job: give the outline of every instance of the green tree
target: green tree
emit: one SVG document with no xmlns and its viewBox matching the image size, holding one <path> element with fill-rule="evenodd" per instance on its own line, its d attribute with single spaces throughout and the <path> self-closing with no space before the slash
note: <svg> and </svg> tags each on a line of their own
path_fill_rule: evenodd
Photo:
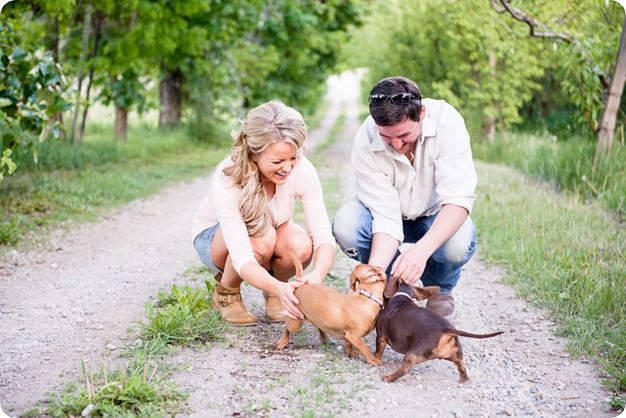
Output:
<svg viewBox="0 0 626 418">
<path fill-rule="evenodd" d="M 42 48 L 35 50 L 27 48 L 7 22 L 0 24 L 0 133 L 2 140 L 2 155 L 0 159 L 0 180 L 7 174 L 12 174 L 18 167 L 11 157 L 12 153 L 20 147 L 29 149 L 36 161 L 37 155 L 34 145 L 38 141 L 44 141 L 50 129 L 56 138 L 60 135 L 61 124 L 52 120 L 57 113 L 68 110 L 71 106 L 65 97 L 67 90 L 67 84 L 60 66 L 54 61 L 53 53 Z"/>
<path fill-rule="evenodd" d="M 327 1 L 311 0 L 280 0 L 267 3 L 263 13 L 263 19 L 251 37 L 263 50 L 267 50 L 272 59 L 277 52 L 279 58 L 278 65 L 270 71 L 263 80 L 255 79 L 253 83 L 246 82 L 246 104 L 254 105 L 271 98 L 279 98 L 294 106 L 310 111 L 315 107 L 324 93 L 326 80 L 329 74 L 337 68 L 341 52 L 341 47 L 348 39 L 348 29 L 359 25 L 364 11 L 364 4 L 360 1 L 331 0 Z"/>
<path fill-rule="evenodd" d="M 481 125 L 472 130 L 480 129 L 486 137 L 493 138 L 497 127 L 504 132 L 509 125 L 520 122 L 519 109 L 532 98 L 532 91 L 540 88 L 536 80 L 544 71 L 531 44 L 524 42 L 521 30 L 504 24 L 495 11 L 485 7 L 484 0 L 434 0 L 429 2 L 393 0 L 387 3 L 377 3 L 363 27 L 354 34 L 351 57 L 353 65 L 369 67 L 369 82 L 373 84 L 380 79 L 392 75 L 403 75 L 415 80 L 420 86 L 425 96 L 444 99 L 460 109 L 468 121 L 479 120 Z"/>
<path fill-rule="evenodd" d="M 562 81 L 563 88 L 579 112 L 581 122 L 589 125 L 598 136 L 598 143 L 594 160 L 594 169 L 602 157 L 609 152 L 611 148 L 618 110 L 624 85 L 624 77 L 626 73 L 626 20 L 623 7 L 613 2 L 605 4 L 595 1 L 582 0 L 572 1 L 555 1 L 548 5 L 542 2 L 531 1 L 524 4 L 524 10 L 514 7 L 511 2 L 503 0 L 492 0 L 493 7 L 500 13 L 505 13 L 516 20 L 527 25 L 530 31 L 529 36 L 555 42 L 560 42 L 565 44 L 560 53 L 559 65 L 565 75 Z M 555 49 L 559 45 L 554 43 Z"/>
</svg>

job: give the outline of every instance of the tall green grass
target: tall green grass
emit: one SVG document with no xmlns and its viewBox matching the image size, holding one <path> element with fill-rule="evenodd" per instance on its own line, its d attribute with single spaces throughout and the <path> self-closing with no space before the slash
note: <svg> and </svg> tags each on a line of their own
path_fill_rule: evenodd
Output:
<svg viewBox="0 0 626 418">
<path fill-rule="evenodd" d="M 41 228 L 70 219 L 77 220 L 94 219 L 101 209 L 125 203 L 137 198 L 148 196 L 167 185 L 206 173 L 229 152 L 230 138 L 227 132 L 207 132 L 225 140 L 208 143 L 192 139 L 184 129 L 172 130 L 162 130 L 144 125 L 131 128 L 126 142 L 112 139 L 112 126 L 94 124 L 83 143 L 72 144 L 57 141 L 47 140 L 37 146 L 38 161 L 36 165 L 30 154 L 23 150 L 17 154 L 19 169 L 12 177 L 6 177 L 0 184 L 0 211 L 2 218 L 0 225 L 0 245 L 16 245 L 30 232 L 41 233 Z"/>
<path fill-rule="evenodd" d="M 576 194 L 570 192 L 558 193 L 548 184 L 528 179 L 518 171 L 502 166 L 477 163 L 479 177 L 478 198 L 473 213 L 480 242 L 479 253 L 486 262 L 506 265 L 506 281 L 515 286 L 521 296 L 551 311 L 553 316 L 561 325 L 561 333 L 569 338 L 568 348 L 574 355 L 595 357 L 608 377 L 606 383 L 615 394 L 614 405 L 623 407 L 626 390 L 626 258 L 626 226 L 615 216 L 609 215 L 597 205 L 582 204 Z"/>
<path fill-rule="evenodd" d="M 527 133 L 511 133 L 505 137 L 497 137 L 493 143 L 474 141 L 472 145 L 475 158 L 488 162 L 502 163 L 517 168 L 530 175 L 555 184 L 557 189 L 573 191 L 583 202 L 597 202 L 605 209 L 618 214 L 622 219 L 626 219 L 626 146 L 618 140 L 614 142 L 611 154 L 593 171 L 593 160 L 596 144 L 594 139 L 579 135 L 571 134 L 565 139 L 560 139 L 555 135 L 546 133 L 539 135 Z"/>
<path fill-rule="evenodd" d="M 492 143 L 476 141 L 472 144 L 475 159 L 514 167 L 517 171 L 501 166 L 479 164 L 479 198 L 474 214 L 480 239 L 483 243 L 480 253 L 489 262 L 506 264 L 507 280 L 516 287 L 520 295 L 549 310 L 561 324 L 561 333 L 569 338 L 568 346 L 573 355 L 594 357 L 607 375 L 605 382 L 615 395 L 612 401 L 614 407 L 623 408 L 626 404 L 626 267 L 626 147 L 621 137 L 617 137 L 611 153 L 594 171 L 592 167 L 596 144 L 595 138 L 574 133 L 570 125 L 560 122 L 534 131 L 543 133 L 513 132 L 505 137 L 497 137 Z"/>
</svg>

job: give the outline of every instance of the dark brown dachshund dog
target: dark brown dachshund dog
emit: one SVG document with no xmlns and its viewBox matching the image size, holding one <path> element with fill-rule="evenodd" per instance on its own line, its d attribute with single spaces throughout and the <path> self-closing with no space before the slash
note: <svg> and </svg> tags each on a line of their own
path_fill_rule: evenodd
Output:
<svg viewBox="0 0 626 418">
<path fill-rule="evenodd" d="M 465 382 L 469 380 L 463 358 L 462 348 L 459 341 L 458 336 L 462 336 L 474 338 L 487 338 L 499 335 L 504 332 L 497 332 L 489 334 L 474 334 L 458 330 L 447 320 L 437 313 L 429 309 L 417 306 L 411 298 L 420 296 L 417 289 L 407 284 L 401 278 L 391 277 L 388 281 L 384 293 L 386 304 L 377 321 L 376 330 L 376 358 L 381 358 L 388 343 L 394 351 L 405 355 L 401 365 L 393 374 L 382 376 L 382 380 L 392 382 L 405 375 L 409 372 L 414 364 L 420 363 L 436 358 L 449 360 L 456 364 L 460 377 L 459 383 Z M 434 293 L 438 292 L 438 286 Z"/>
<path fill-rule="evenodd" d="M 369 364 L 377 366 L 383 362 L 379 359 L 375 358 L 370 349 L 362 339 L 374 329 L 377 317 L 383 306 L 382 298 L 387 276 L 382 268 L 363 264 L 356 266 L 350 276 L 350 288 L 354 291 L 349 294 L 343 294 L 328 286 L 321 284 L 306 284 L 296 289 L 295 294 L 299 301 L 298 307 L 303 313 L 306 319 L 319 329 L 320 339 L 323 344 L 327 342 L 327 334 L 343 340 L 347 354 L 351 357 L 358 357 L 358 352 L 353 351 L 355 346 Z M 290 333 L 297 333 L 305 321 L 288 318 L 283 335 L 277 344 L 277 349 L 283 349 L 288 345 Z M 301 276 L 302 267 L 296 264 L 297 275 Z"/>
</svg>

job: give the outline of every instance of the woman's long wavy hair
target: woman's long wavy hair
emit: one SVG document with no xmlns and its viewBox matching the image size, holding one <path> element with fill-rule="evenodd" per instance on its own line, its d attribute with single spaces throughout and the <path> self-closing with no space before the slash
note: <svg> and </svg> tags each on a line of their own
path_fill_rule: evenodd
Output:
<svg viewBox="0 0 626 418">
<path fill-rule="evenodd" d="M 243 193 L 240 205 L 240 211 L 247 226 L 249 235 L 253 237 L 263 236 L 274 222 L 273 216 L 266 202 L 266 194 L 261 181 L 261 175 L 253 158 L 261 153 L 272 144 L 283 141 L 294 145 L 298 159 L 304 154 L 304 142 L 307 136 L 307 129 L 302 115 L 294 109 L 278 101 L 270 101 L 249 111 L 246 118 L 241 123 L 241 129 L 231 134 L 234 140 L 231 156 L 234 164 L 224 169 L 224 174 L 231 177 L 236 186 L 241 187 Z"/>
</svg>

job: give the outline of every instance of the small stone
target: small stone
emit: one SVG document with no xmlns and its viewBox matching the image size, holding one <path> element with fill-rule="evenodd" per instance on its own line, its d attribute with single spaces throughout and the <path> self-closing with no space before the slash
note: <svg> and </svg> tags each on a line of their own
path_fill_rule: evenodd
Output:
<svg viewBox="0 0 626 418">
<path fill-rule="evenodd" d="M 92 404 L 88 404 L 83 410 L 81 413 L 82 418 L 83 417 L 86 417 L 91 416 L 91 413 L 95 407 L 96 406 Z"/>
</svg>

